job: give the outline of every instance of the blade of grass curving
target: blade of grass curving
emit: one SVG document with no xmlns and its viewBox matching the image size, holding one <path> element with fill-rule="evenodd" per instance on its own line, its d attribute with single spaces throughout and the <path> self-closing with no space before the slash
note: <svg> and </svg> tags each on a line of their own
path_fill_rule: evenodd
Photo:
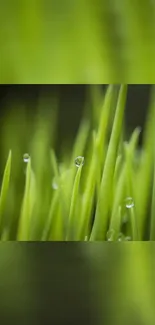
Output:
<svg viewBox="0 0 155 325">
<path fill-rule="evenodd" d="M 42 240 L 63 240 L 66 238 L 67 228 L 68 218 L 70 206 L 70 197 L 67 186 L 70 181 L 70 178 L 74 176 L 73 175 L 72 169 L 66 170 L 66 166 L 62 165 L 59 167 L 61 167 L 59 172 L 59 168 L 54 150 L 52 150 L 51 153 L 51 162 L 54 173 L 58 187 L 52 199 L 50 209 L 44 231 L 43 230 Z"/>
<path fill-rule="evenodd" d="M 66 205 L 67 203 L 67 211 L 70 207 L 70 198 L 72 191 L 73 184 L 76 171 L 74 167 L 75 166 L 74 162 L 75 162 L 76 157 L 85 155 L 84 154 L 84 153 L 86 146 L 90 129 L 90 123 L 88 119 L 84 118 L 81 123 L 79 127 L 79 128 L 75 141 L 72 151 L 69 168 L 70 170 L 70 175 L 65 184 L 65 193 L 67 200 Z M 69 199 L 69 203 L 68 201 Z"/>
<path fill-rule="evenodd" d="M 88 226 L 90 222 L 90 216 L 92 209 L 94 194 L 96 184 L 97 197 L 98 196 L 100 185 L 101 177 L 103 169 L 107 148 L 107 137 L 109 129 L 109 125 L 111 121 L 111 114 L 116 101 L 116 94 L 117 94 L 115 85 L 110 85 L 108 87 L 103 100 L 102 99 L 102 104 L 100 108 L 100 116 L 97 134 L 94 133 L 93 149 L 92 147 L 91 151 L 93 150 L 93 156 L 90 164 L 88 170 L 88 174 L 84 173 L 84 177 L 86 180 L 86 186 L 84 198 L 83 210 L 81 220 L 81 236 L 80 234 L 81 239 L 84 238 L 88 230 Z M 91 201 L 89 200 L 91 196 Z M 97 181 L 97 184 L 94 183 Z M 95 179 L 97 176 L 97 180 Z"/>
<path fill-rule="evenodd" d="M 32 196 L 31 189 L 31 159 L 28 160 L 26 171 L 26 179 L 24 196 L 22 205 L 21 212 L 19 220 L 19 224 L 17 236 L 17 240 L 21 241 L 25 241 L 29 240 L 30 224 L 30 219 L 32 210 L 31 201 L 31 194 Z"/>
<path fill-rule="evenodd" d="M 85 189 L 83 196 L 83 202 L 81 211 L 81 215 L 79 217 L 80 219 L 78 236 L 79 240 L 84 240 L 86 236 L 89 236 L 89 229 L 91 220 L 91 214 L 93 205 L 93 201 L 95 192 L 95 185 L 97 185 L 99 192 L 99 184 L 100 178 L 99 180 L 100 172 L 100 167 L 97 168 L 98 162 L 98 153 L 96 145 L 96 134 L 94 130 L 93 135 L 93 152 L 92 159 L 90 164 L 89 171 L 86 184 Z"/>
<path fill-rule="evenodd" d="M 64 241 L 64 231 L 62 222 L 62 218 L 61 214 L 60 205 L 56 207 L 57 214 L 55 216 L 54 214 L 54 218 L 51 226 L 50 234 L 48 240 L 49 241 Z"/>
<path fill-rule="evenodd" d="M 116 99 L 116 86 L 114 85 L 110 85 L 109 87 L 108 85 L 107 92 L 106 90 L 104 101 L 102 105 L 101 114 L 97 135 L 97 142 L 98 154 L 98 158 L 102 167 L 103 167 L 105 158 L 105 154 L 106 150 L 105 150 L 107 138 L 107 133 L 109 129 L 109 124 L 111 116 L 112 108 L 114 104 L 115 107 Z"/>
<path fill-rule="evenodd" d="M 127 208 L 129 219 L 130 224 L 128 224 L 128 229 L 131 224 L 131 234 L 131 236 L 132 240 L 135 241 L 139 240 L 138 223 L 137 219 L 137 215 L 135 203 L 135 185 L 134 187 L 135 180 L 134 159 L 137 148 L 138 141 L 140 132 L 141 132 L 141 128 L 137 127 L 133 133 L 131 137 L 131 140 L 129 144 L 125 143 L 124 145 L 126 162 L 126 194 L 127 200 L 132 201 L 128 203 Z"/>
<path fill-rule="evenodd" d="M 51 204 L 48 216 L 47 221 L 44 228 L 41 240 L 43 241 L 50 240 L 48 239 L 52 240 L 54 236 L 56 220 L 58 215 L 59 205 L 59 195 L 58 191 L 56 191 L 51 201 Z M 62 232 L 61 234 L 61 238 L 63 236 Z"/>
<path fill-rule="evenodd" d="M 133 199 L 133 203 L 128 209 L 129 219 L 131 224 L 132 232 L 132 239 L 135 241 L 139 239 L 138 232 L 138 226 L 136 218 L 136 213 L 134 203 L 134 195 L 133 180 L 133 176 L 134 176 L 132 168 L 133 158 L 135 150 L 131 150 L 134 148 L 132 147 L 130 148 L 128 144 L 125 143 L 125 147 L 126 163 L 126 183 L 127 197 L 131 198 L 132 201 Z M 137 134 L 138 136 L 138 133 Z"/>
<path fill-rule="evenodd" d="M 120 170 L 122 163 L 122 156 L 120 153 L 117 157 L 116 162 L 114 174 L 113 183 L 113 200 L 115 196 L 115 193 L 117 185 L 120 175 L 121 171 Z"/>
<path fill-rule="evenodd" d="M 36 119 L 36 123 L 34 131 L 34 135 L 30 144 L 30 148 L 34 171 L 36 176 L 36 184 L 37 182 L 36 191 L 37 191 L 35 205 L 33 209 L 31 227 L 31 232 L 30 236 L 31 240 L 40 240 L 44 228 L 46 223 L 46 218 L 48 214 L 50 206 L 51 200 L 51 179 L 52 177 L 50 161 L 50 119 L 45 116 L 41 109 L 38 114 L 38 118 Z"/>
<path fill-rule="evenodd" d="M 5 208 L 5 207 L 7 196 L 9 186 L 10 178 L 11 167 L 12 153 L 10 149 L 9 153 L 5 168 L 3 176 L 2 184 L 1 188 L 0 199 L 0 230 L 1 230 L 3 219 L 3 215 Z"/>
<path fill-rule="evenodd" d="M 51 151 L 51 160 L 52 166 L 57 183 L 58 187 L 57 192 L 58 190 L 58 200 L 57 204 L 59 205 L 58 203 L 59 201 L 60 205 L 61 215 L 62 221 L 62 225 L 64 230 L 64 234 L 63 236 L 65 240 L 65 236 L 67 229 L 68 211 L 69 200 L 67 196 L 67 195 L 64 194 L 64 190 L 63 189 L 65 184 L 63 184 L 63 179 L 60 175 L 59 173 L 59 169 L 55 153 L 53 149 Z M 56 211 L 55 212 L 56 214 Z"/>
<path fill-rule="evenodd" d="M 122 171 L 118 180 L 117 187 L 115 184 L 115 189 L 114 200 L 113 204 L 112 213 L 109 230 L 114 230 L 115 232 L 115 240 L 118 235 L 118 233 L 120 230 L 117 224 L 118 207 L 122 205 L 123 200 L 125 191 L 126 180 L 128 176 L 128 173 L 127 156 L 126 159 L 123 165 Z M 133 133 L 131 137 L 130 141 L 128 145 L 130 156 L 130 160 L 132 160 L 133 159 L 140 132 L 140 128 L 136 128 Z M 129 188 L 128 192 L 128 196 L 134 197 L 133 196 L 133 188 Z M 133 213 L 131 216 L 132 220 L 133 218 Z M 131 173 L 129 169 L 130 175 L 132 178 Z M 130 162 L 129 160 L 128 165 Z M 116 230 L 117 228 L 118 232 Z M 130 169 L 130 164 L 129 167 Z M 134 228 L 135 229 L 136 225 Z"/>
<path fill-rule="evenodd" d="M 141 161 L 141 165 L 138 172 L 136 180 L 137 185 L 136 186 L 135 200 L 136 208 L 138 219 L 138 225 L 140 240 L 143 240 L 145 224 L 148 213 L 148 208 L 150 204 L 149 200 L 150 198 L 150 194 L 151 186 L 150 186 L 153 173 L 154 158 L 155 138 L 155 127 L 154 129 L 155 121 L 155 87 L 153 86 L 152 90 L 151 103 L 150 101 L 149 113 L 147 119 L 145 130 L 144 138 L 143 153 Z"/>
<path fill-rule="evenodd" d="M 101 104 L 103 101 L 103 92 L 101 86 L 102 85 L 94 85 L 94 84 L 89 86 L 89 97 L 88 99 L 90 100 L 92 107 L 92 113 L 93 127 L 96 129 L 98 126 L 100 120 L 101 110 Z M 90 114 L 90 106 L 89 104 L 88 110 L 88 114 Z"/>
<path fill-rule="evenodd" d="M 76 219 L 77 201 L 78 203 L 79 188 L 81 176 L 81 174 L 83 166 L 81 165 L 80 165 L 77 171 L 73 187 L 71 202 L 70 207 L 69 217 L 68 224 L 67 235 L 66 239 L 69 240 L 74 240 L 77 236 L 77 232 L 78 228 L 79 220 Z"/>
<path fill-rule="evenodd" d="M 100 180 L 101 178 L 102 172 L 104 164 L 107 148 L 107 138 L 109 129 L 109 125 L 111 117 L 112 110 L 113 108 L 113 104 L 115 105 L 116 86 L 114 85 L 109 85 L 103 99 L 102 100 L 100 108 L 100 118 L 98 122 L 98 126 L 96 138 L 96 143 L 95 147 L 97 160 L 98 170 Z M 87 165 L 84 172 L 82 182 L 83 184 L 87 183 L 89 179 L 89 175 L 90 165 L 92 160 L 92 156 L 93 146 L 90 145 L 89 148 L 86 159 L 87 159 Z"/>
<path fill-rule="evenodd" d="M 109 231 L 112 230 L 116 231 L 115 232 L 114 239 L 116 239 L 120 230 L 118 226 L 118 219 L 117 217 L 118 213 L 118 209 L 121 204 L 123 200 L 124 193 L 125 187 L 125 183 L 126 169 L 126 165 L 124 162 L 122 169 L 122 171 L 119 178 L 115 192 L 115 196 L 113 205 L 111 218 L 110 222 Z"/>
<path fill-rule="evenodd" d="M 84 153 L 85 148 L 89 133 L 90 129 L 90 125 L 89 120 L 85 119 L 83 119 L 79 128 L 75 141 L 73 148 L 71 157 L 70 168 L 71 168 L 76 157 L 80 155 L 82 156 Z"/>
<path fill-rule="evenodd" d="M 113 223 L 111 223 L 111 224 L 108 231 L 106 235 L 107 239 L 107 241 L 114 241 L 118 240 L 120 233 L 122 217 L 122 207 L 120 206 L 117 207 L 117 212 L 115 214 L 115 218 L 113 218 Z"/>
<path fill-rule="evenodd" d="M 90 239 L 91 241 L 96 240 L 105 240 L 107 228 L 108 217 L 110 196 L 112 185 L 113 176 L 114 172 L 117 155 L 117 153 L 121 132 L 123 120 L 127 91 L 127 85 L 122 85 L 120 89 L 116 110 L 112 132 L 109 145 L 102 177 L 101 186 L 97 206 L 94 223 Z"/>
<path fill-rule="evenodd" d="M 133 206 L 132 209 L 131 207 L 129 212 L 130 216 L 130 219 L 132 231 L 132 237 L 131 237 L 133 241 L 139 241 L 138 228 L 137 224 L 135 210 Z"/>
</svg>

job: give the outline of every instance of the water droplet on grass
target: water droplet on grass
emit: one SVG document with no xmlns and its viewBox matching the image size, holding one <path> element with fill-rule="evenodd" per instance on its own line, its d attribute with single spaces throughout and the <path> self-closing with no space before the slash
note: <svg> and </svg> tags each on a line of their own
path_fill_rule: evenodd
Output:
<svg viewBox="0 0 155 325">
<path fill-rule="evenodd" d="M 126 198 L 125 202 L 126 208 L 130 209 L 130 208 L 134 207 L 134 202 L 132 197 L 127 197 L 129 198 Z"/>
<path fill-rule="evenodd" d="M 108 231 L 107 234 L 107 241 L 113 241 L 114 239 L 113 240 L 115 233 L 114 229 L 112 229 Z"/>
<path fill-rule="evenodd" d="M 80 156 L 78 156 L 75 160 L 75 165 L 78 167 L 82 166 L 83 164 L 84 166 L 84 157 Z"/>
<path fill-rule="evenodd" d="M 26 152 L 23 156 L 23 159 L 26 164 L 30 159 L 30 155 L 27 153 Z"/>
</svg>

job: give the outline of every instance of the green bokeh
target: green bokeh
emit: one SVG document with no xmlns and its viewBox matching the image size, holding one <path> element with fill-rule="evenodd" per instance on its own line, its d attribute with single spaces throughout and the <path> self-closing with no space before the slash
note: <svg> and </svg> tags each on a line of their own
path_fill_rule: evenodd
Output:
<svg viewBox="0 0 155 325">
<path fill-rule="evenodd" d="M 0 83 L 7 83 L 109 83 L 122 82 L 133 83 L 154 82 L 155 64 L 154 60 L 155 52 L 155 5 L 154 1 L 139 0 L 132 1 L 128 0 L 121 1 L 81 0 L 77 1 L 61 0 L 25 0 L 15 1 L 9 0 L 5 1 L 0 0 Z"/>
<path fill-rule="evenodd" d="M 14 321 L 17 324 L 39 324 L 43 323 L 62 324 L 109 324 L 128 325 L 133 324 L 154 325 L 155 295 L 155 273 L 154 250 L 155 248 L 153 243 L 119 243 L 115 244 L 109 243 L 70 243 L 66 244 L 12 243 L 0 243 L 0 308 L 1 320 L 3 324 L 10 324 Z"/>
</svg>

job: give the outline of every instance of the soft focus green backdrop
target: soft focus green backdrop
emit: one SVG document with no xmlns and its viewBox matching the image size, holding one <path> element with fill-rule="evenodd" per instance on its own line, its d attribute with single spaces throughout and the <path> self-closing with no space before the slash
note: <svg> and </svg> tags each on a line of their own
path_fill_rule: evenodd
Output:
<svg viewBox="0 0 155 325">
<path fill-rule="evenodd" d="M 0 83 L 116 83 L 120 82 L 135 83 L 143 83 L 154 82 L 155 64 L 154 58 L 155 56 L 155 3 L 153 0 L 125 0 L 121 1 L 115 0 L 80 0 L 76 1 L 64 0 L 5 0 L 7 1 L 0 0 Z"/>
<path fill-rule="evenodd" d="M 43 0 L 0 0 L 0 83 L 119 83 L 124 81 L 128 83 L 154 83 L 155 65 L 155 2 L 150 0 L 96 1 L 84 0 L 74 1 L 64 0 Z M 32 249 L 28 244 L 12 243 L 1 243 L 0 248 L 0 313 L 3 324 L 13 321 L 26 324 L 43 324 L 49 313 L 54 324 L 58 325 L 60 321 L 67 325 L 72 324 L 77 320 L 77 324 L 85 323 L 102 324 L 106 318 L 109 324 L 117 324 L 154 325 L 155 296 L 154 279 L 154 273 L 155 269 L 153 244 L 137 243 L 112 245 L 98 244 L 78 245 L 73 249 L 73 244 L 64 246 L 59 249 L 49 245 L 49 254 L 46 246 L 35 244 Z M 22 126 L 17 124 L 22 131 Z"/>
<path fill-rule="evenodd" d="M 45 244 L 28 243 L 1 243 L 0 248 L 0 311 L 2 324 L 12 324 L 12 321 L 17 324 L 63 324 L 67 325 L 76 324 L 92 324 L 142 325 L 154 325 L 155 305 L 155 262 L 154 258 L 155 248 L 154 244 L 138 243 L 118 243 L 114 245 L 109 243 L 69 243 Z"/>
</svg>

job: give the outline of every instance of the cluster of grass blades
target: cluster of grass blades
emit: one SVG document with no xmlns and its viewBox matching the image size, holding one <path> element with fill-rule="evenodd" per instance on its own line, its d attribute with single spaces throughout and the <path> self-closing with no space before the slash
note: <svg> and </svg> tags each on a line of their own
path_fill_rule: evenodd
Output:
<svg viewBox="0 0 155 325">
<path fill-rule="evenodd" d="M 37 126 L 29 144 L 29 152 L 24 154 L 22 159 L 17 149 L 17 142 L 10 150 L 3 176 L 0 198 L 0 235 L 2 241 L 10 240 L 31 241 L 35 240 L 42 241 L 124 241 L 155 240 L 155 200 L 154 196 L 155 178 L 155 160 L 154 156 L 155 140 L 155 94 L 153 89 L 149 107 L 149 111 L 143 139 L 143 146 L 139 149 L 138 144 L 140 128 L 136 128 L 127 141 L 125 137 L 124 116 L 127 92 L 127 85 L 109 85 L 103 98 L 93 125 L 85 115 L 82 121 L 70 155 L 64 155 L 61 163 L 57 157 L 54 149 L 51 145 L 49 133 L 49 120 L 46 116 L 37 122 Z"/>
</svg>

